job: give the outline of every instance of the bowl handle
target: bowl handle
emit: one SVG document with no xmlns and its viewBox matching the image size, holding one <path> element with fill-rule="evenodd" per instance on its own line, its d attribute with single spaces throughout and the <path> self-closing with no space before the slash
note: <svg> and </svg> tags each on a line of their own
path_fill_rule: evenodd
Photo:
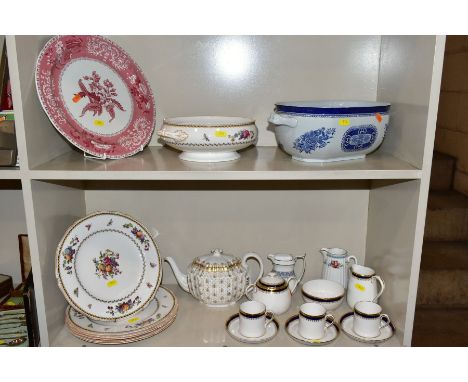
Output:
<svg viewBox="0 0 468 382">
<path fill-rule="evenodd" d="M 296 119 L 292 117 L 285 117 L 273 112 L 270 116 L 268 120 L 271 123 L 277 125 L 284 125 L 290 127 L 296 127 L 298 123 L 297 119 Z"/>
<path fill-rule="evenodd" d="M 163 128 L 157 131 L 157 135 L 164 139 L 169 139 L 173 140 L 177 142 L 181 142 L 187 139 L 188 138 L 188 134 L 182 130 L 178 130 L 174 132 L 172 131 L 167 131 L 167 130 Z"/>
</svg>

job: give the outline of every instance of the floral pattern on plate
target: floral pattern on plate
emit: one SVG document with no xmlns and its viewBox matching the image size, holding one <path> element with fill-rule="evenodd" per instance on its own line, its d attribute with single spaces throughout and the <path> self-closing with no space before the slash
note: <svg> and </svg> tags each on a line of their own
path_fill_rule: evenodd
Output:
<svg viewBox="0 0 468 382">
<path fill-rule="evenodd" d="M 99 258 L 92 259 L 95 265 L 96 270 L 96 274 L 99 278 L 102 277 L 106 280 L 110 278 L 111 279 L 118 275 L 122 273 L 119 268 L 119 264 L 118 260 L 120 255 L 117 253 L 109 249 L 100 252 Z"/>
</svg>

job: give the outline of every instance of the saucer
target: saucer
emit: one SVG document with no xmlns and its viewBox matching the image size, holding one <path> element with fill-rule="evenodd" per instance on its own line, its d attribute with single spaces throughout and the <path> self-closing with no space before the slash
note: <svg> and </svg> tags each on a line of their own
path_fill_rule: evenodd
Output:
<svg viewBox="0 0 468 382">
<path fill-rule="evenodd" d="M 393 336 L 395 329 L 391 321 L 388 326 L 382 329 L 380 335 L 376 337 L 369 338 L 358 335 L 353 331 L 354 312 L 349 312 L 344 315 L 340 320 L 340 324 L 343 331 L 347 336 L 359 342 L 370 344 L 377 344 L 385 342 Z M 382 319 L 386 322 L 386 317 Z"/>
<path fill-rule="evenodd" d="M 294 315 L 286 321 L 285 327 L 286 331 L 291 338 L 300 343 L 304 345 L 314 346 L 318 346 L 327 345 L 334 341 L 338 336 L 340 331 L 336 323 L 335 323 L 328 328 L 324 337 L 320 339 L 307 339 L 303 337 L 299 334 L 299 315 Z"/>
<path fill-rule="evenodd" d="M 252 344 L 256 344 L 263 343 L 269 341 L 274 338 L 277 334 L 279 330 L 279 325 L 275 318 L 269 323 L 266 328 L 266 332 L 263 336 L 259 337 L 246 337 L 241 334 L 239 330 L 239 314 L 235 314 L 228 319 L 226 323 L 226 330 L 231 337 L 238 341 L 245 343 Z"/>
</svg>

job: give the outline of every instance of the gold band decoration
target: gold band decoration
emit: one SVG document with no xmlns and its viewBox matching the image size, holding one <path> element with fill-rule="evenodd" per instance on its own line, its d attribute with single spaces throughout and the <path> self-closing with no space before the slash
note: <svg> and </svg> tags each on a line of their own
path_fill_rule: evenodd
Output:
<svg viewBox="0 0 468 382">
<path fill-rule="evenodd" d="M 238 127 L 247 126 L 255 124 L 254 120 L 248 122 L 233 124 L 214 124 L 210 125 L 204 124 L 191 124 L 177 123 L 164 121 L 164 125 L 168 126 L 172 126 L 186 128 L 227 128 Z"/>
<path fill-rule="evenodd" d="M 192 264 L 193 266 L 208 272 L 224 272 L 231 271 L 241 266 L 241 261 L 238 259 L 222 264 L 216 264 L 208 263 L 204 261 L 199 258 L 196 258 L 193 262 Z"/>
<path fill-rule="evenodd" d="M 279 292 L 287 289 L 288 287 L 288 283 L 285 281 L 284 280 L 281 284 L 275 285 L 270 285 L 262 283 L 260 280 L 256 283 L 256 287 L 264 291 L 271 292 Z"/>
<path fill-rule="evenodd" d="M 324 302 L 334 302 L 338 301 L 344 297 L 344 294 L 336 297 L 327 298 L 323 298 L 309 295 L 309 294 L 304 291 L 302 291 L 302 293 L 305 297 L 315 301 Z"/>
<path fill-rule="evenodd" d="M 319 320 L 324 319 L 326 315 L 325 313 L 319 316 L 313 316 L 305 313 L 301 311 L 299 311 L 299 315 L 300 315 L 305 318 L 311 320 Z"/>
<path fill-rule="evenodd" d="M 250 314 L 252 313 L 247 313 L 241 310 L 239 310 L 239 314 L 247 318 L 259 318 L 266 314 L 266 311 L 263 311 L 259 313 Z"/>
</svg>

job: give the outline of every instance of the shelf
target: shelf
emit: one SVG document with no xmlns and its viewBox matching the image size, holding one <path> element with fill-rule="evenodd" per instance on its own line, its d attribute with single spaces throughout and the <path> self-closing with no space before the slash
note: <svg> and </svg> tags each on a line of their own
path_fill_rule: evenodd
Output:
<svg viewBox="0 0 468 382">
<path fill-rule="evenodd" d="M 5 179 L 21 179 L 21 174 L 19 168 L 20 167 L 0 167 L 0 180 Z"/>
<path fill-rule="evenodd" d="M 35 179 L 77 179 L 128 180 L 272 180 L 293 179 L 302 180 L 327 179 L 420 179 L 422 171 L 389 154 L 379 151 L 362 160 L 345 161 L 322 164 L 308 163 L 296 161 L 277 147 L 252 147 L 241 152 L 241 158 L 234 162 L 211 163 L 203 163 L 185 162 L 178 158 L 179 152 L 165 147 L 149 146 L 142 153 L 130 158 L 104 161 L 86 158 L 80 153 L 73 151 L 57 157 L 31 170 L 31 177 Z"/>
<path fill-rule="evenodd" d="M 280 329 L 276 337 L 267 343 L 255 345 L 249 345 L 233 340 L 225 330 L 225 323 L 230 316 L 238 312 L 239 303 L 227 308 L 208 308 L 196 300 L 189 294 L 183 291 L 176 285 L 170 285 L 169 289 L 175 293 L 179 303 L 179 309 L 176 320 L 167 330 L 151 338 L 125 346 L 233 346 L 270 346 L 274 347 L 285 346 L 303 346 L 289 337 L 284 328 L 284 323 L 294 314 L 298 313 L 298 308 L 303 302 L 298 289 L 294 295 L 293 304 L 288 312 L 277 317 Z M 82 341 L 73 336 L 64 325 L 51 346 L 101 346 Z M 339 336 L 330 346 L 342 347 L 355 346 L 365 347 L 369 345 L 356 342 L 340 332 Z M 385 343 L 376 346 L 402 346 L 402 334 L 397 330 L 395 336 Z M 337 321 L 350 310 L 344 302 L 334 315 Z M 241 301 L 245 300 L 245 296 Z"/>
</svg>

